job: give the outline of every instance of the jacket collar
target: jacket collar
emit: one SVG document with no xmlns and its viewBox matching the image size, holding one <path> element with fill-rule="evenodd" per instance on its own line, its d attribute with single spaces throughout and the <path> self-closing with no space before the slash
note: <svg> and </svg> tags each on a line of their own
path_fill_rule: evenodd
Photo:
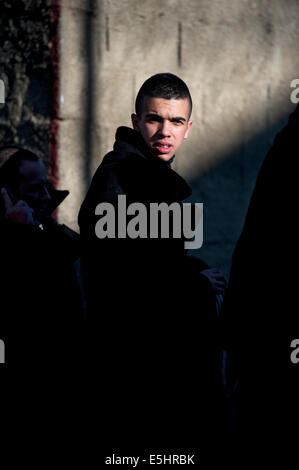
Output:
<svg viewBox="0 0 299 470">
<path fill-rule="evenodd" d="M 151 159 L 157 159 L 150 151 L 140 133 L 133 129 L 125 126 L 122 126 L 117 129 L 115 136 L 116 141 L 114 146 L 114 150 L 117 150 L 117 142 L 122 141 L 120 142 L 125 142 L 129 145 L 133 147 L 135 151 L 138 150 L 143 157 Z M 171 168 L 171 164 L 175 158 L 175 154 L 169 161 L 165 162 L 163 160 L 159 160 L 165 165 Z"/>
<path fill-rule="evenodd" d="M 150 151 L 140 133 L 128 127 L 122 126 L 117 129 L 116 134 L 116 139 L 110 161 L 114 163 L 126 160 L 126 165 L 122 167 L 119 171 L 123 171 L 126 175 L 124 180 L 128 183 L 130 187 L 136 187 L 135 170 L 134 172 L 136 162 L 132 156 L 137 154 L 144 160 L 151 164 L 146 166 L 139 174 L 143 176 L 138 184 L 138 195 L 145 193 L 151 198 L 155 199 L 154 194 L 159 194 L 156 200 L 175 201 L 180 201 L 185 199 L 192 194 L 191 188 L 183 178 L 171 168 L 171 162 L 174 157 L 168 163 L 154 156 Z"/>
</svg>

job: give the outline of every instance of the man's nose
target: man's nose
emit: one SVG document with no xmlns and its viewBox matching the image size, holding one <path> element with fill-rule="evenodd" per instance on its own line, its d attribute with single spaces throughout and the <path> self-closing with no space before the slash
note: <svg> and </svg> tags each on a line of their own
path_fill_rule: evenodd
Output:
<svg viewBox="0 0 299 470">
<path fill-rule="evenodd" d="M 166 119 L 161 122 L 160 130 L 160 134 L 166 137 L 170 135 L 170 123 Z"/>
<path fill-rule="evenodd" d="M 46 201 L 50 201 L 51 200 L 51 196 L 50 195 L 47 187 L 44 187 L 43 189 L 42 200 L 46 202 Z"/>
</svg>

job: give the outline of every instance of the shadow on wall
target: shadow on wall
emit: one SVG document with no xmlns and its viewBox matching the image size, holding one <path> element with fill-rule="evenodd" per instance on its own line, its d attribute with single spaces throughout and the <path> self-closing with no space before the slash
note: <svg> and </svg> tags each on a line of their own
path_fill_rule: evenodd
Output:
<svg viewBox="0 0 299 470">
<path fill-rule="evenodd" d="M 190 250 L 189 254 L 199 257 L 205 261 L 212 267 L 219 267 L 228 281 L 232 255 L 237 241 L 241 233 L 256 180 L 262 163 L 277 133 L 286 124 L 289 114 L 282 115 L 274 124 L 256 135 L 249 141 L 242 145 L 231 154 L 224 155 L 220 164 L 203 174 L 198 174 L 188 181 L 192 188 L 193 193 L 186 202 L 204 202 L 204 239 L 203 246 L 198 250 Z M 277 198 L 280 198 L 280 185 L 277 181 Z"/>
</svg>

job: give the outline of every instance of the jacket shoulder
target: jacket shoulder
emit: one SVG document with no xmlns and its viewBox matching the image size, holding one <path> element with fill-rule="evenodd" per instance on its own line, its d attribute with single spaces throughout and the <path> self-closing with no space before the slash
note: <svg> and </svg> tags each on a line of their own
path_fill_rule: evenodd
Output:
<svg viewBox="0 0 299 470">
<path fill-rule="evenodd" d="M 85 224 L 87 220 L 94 217 L 95 211 L 95 207 L 102 202 L 109 202 L 113 204 L 117 199 L 118 194 L 123 194 L 124 192 L 120 184 L 117 173 L 117 167 L 120 163 L 113 160 L 114 152 L 111 152 L 105 156 L 102 162 L 97 169 L 93 177 L 85 198 L 80 209 L 78 219 L 78 223 L 80 227 Z"/>
</svg>

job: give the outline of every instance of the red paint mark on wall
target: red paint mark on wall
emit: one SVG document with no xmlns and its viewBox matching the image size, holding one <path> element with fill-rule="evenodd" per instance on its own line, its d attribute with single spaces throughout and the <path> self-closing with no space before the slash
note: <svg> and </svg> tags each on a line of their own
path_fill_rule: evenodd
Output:
<svg viewBox="0 0 299 470">
<path fill-rule="evenodd" d="M 52 0 L 51 21 L 51 58 L 53 74 L 52 103 L 52 110 L 50 132 L 50 165 L 51 171 L 50 178 L 52 183 L 56 188 L 58 181 L 58 127 L 59 119 L 58 121 L 59 111 L 59 29 L 60 7 L 60 0 Z"/>
</svg>

